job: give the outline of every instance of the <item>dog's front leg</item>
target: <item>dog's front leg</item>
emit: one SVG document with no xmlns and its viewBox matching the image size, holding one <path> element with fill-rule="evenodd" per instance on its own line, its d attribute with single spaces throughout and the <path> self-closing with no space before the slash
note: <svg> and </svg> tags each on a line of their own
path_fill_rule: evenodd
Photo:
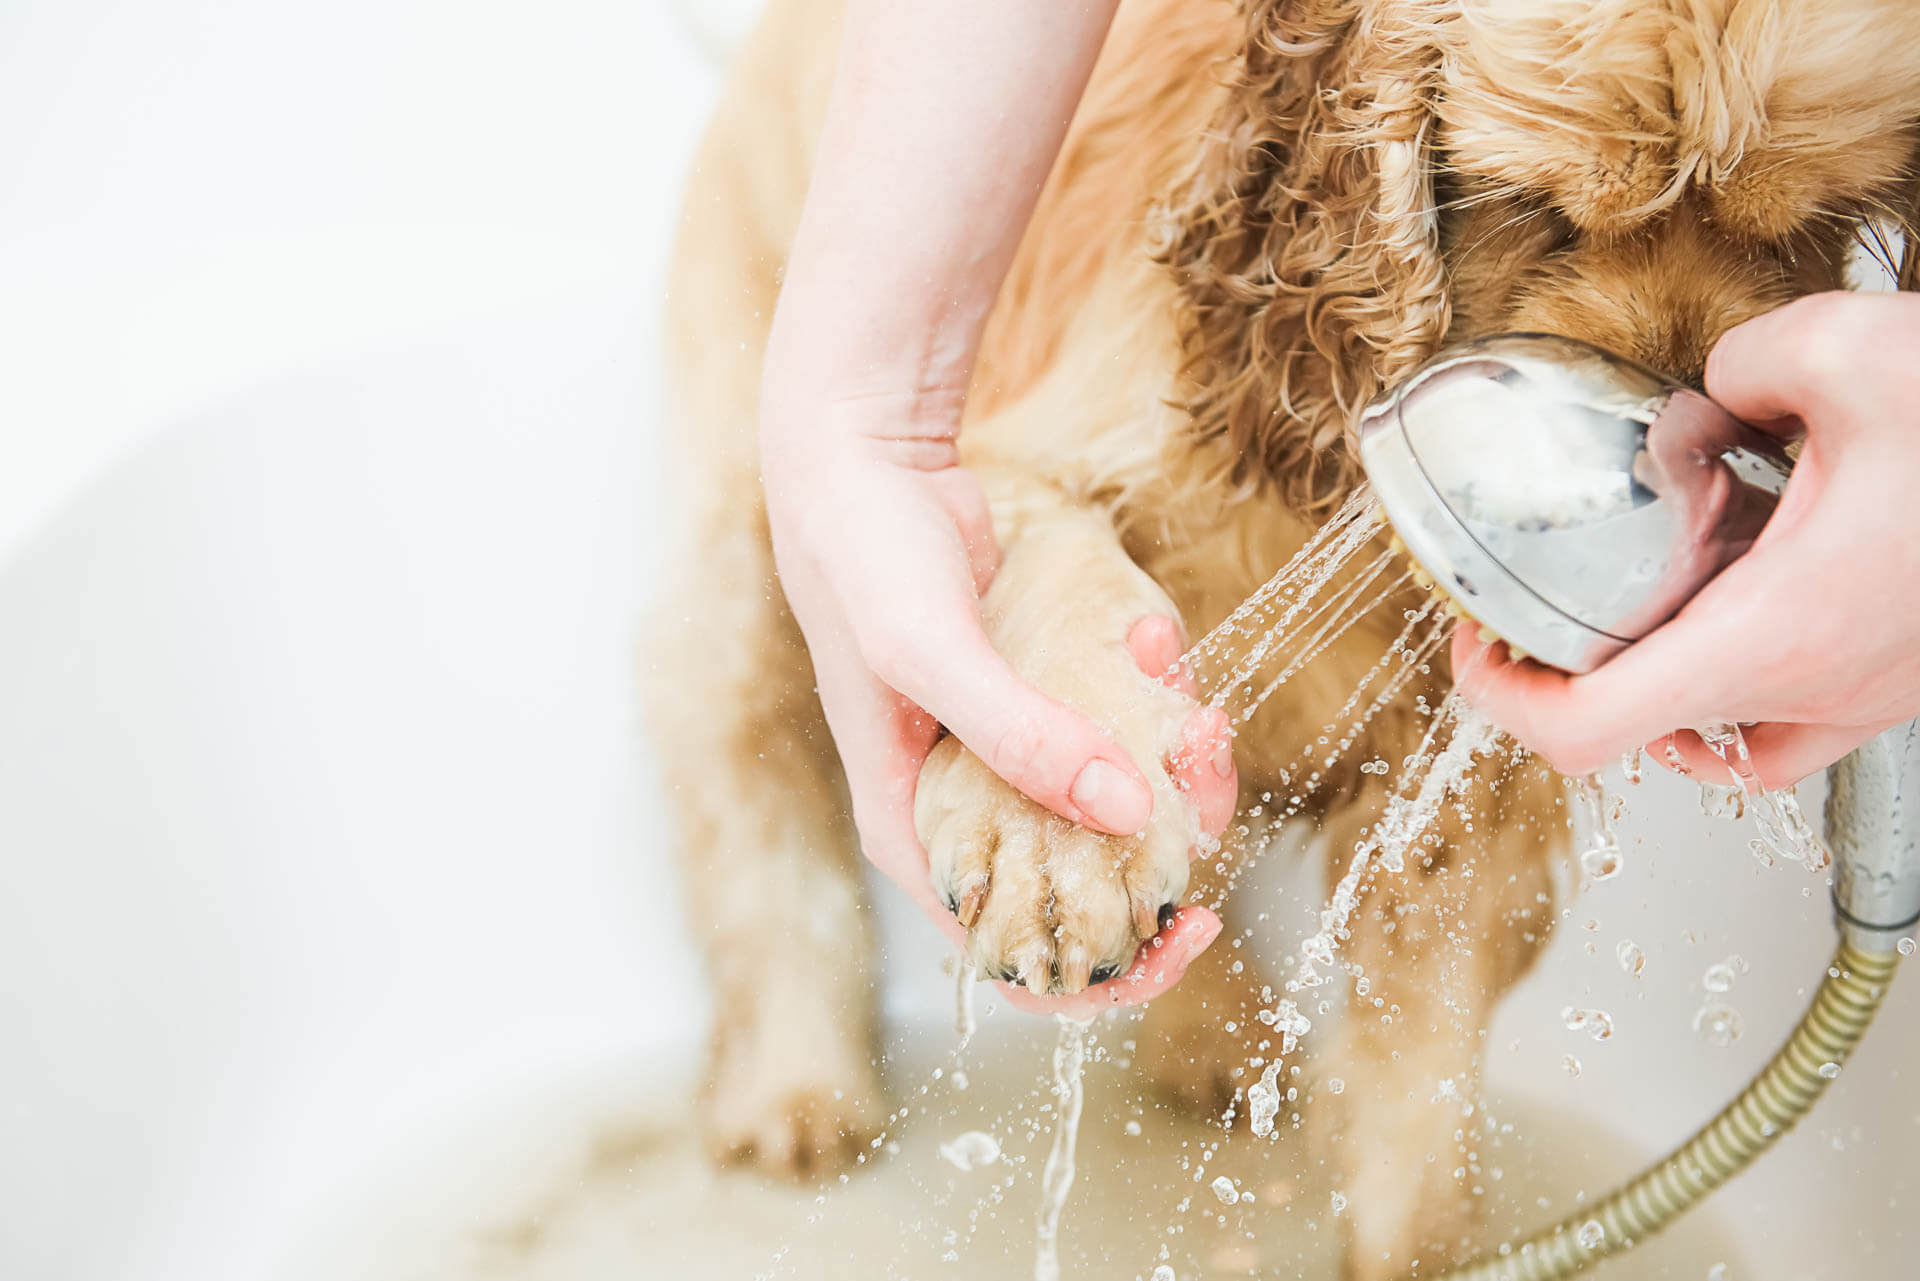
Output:
<svg viewBox="0 0 1920 1281">
<path fill-rule="evenodd" d="M 994 645 L 1027 681 L 1107 728 L 1147 778 L 1154 794 L 1152 816 L 1140 833 L 1117 837 L 1077 826 L 1026 798 L 952 737 L 938 744 L 920 774 L 916 802 L 916 823 L 929 855 L 934 888 L 969 930 L 969 958 L 986 973 L 1044 993 L 1072 993 L 1126 970 L 1142 940 L 1152 937 L 1185 890 L 1189 857 L 1207 822 L 1216 828 L 1233 809 L 1233 773 L 1223 717 L 1198 711 L 1189 693 L 1158 678 L 1180 655 L 1180 627 L 1169 597 L 1126 555 L 1106 513 L 1049 494 L 1037 480 L 983 475 L 998 509 L 1019 511 L 1000 525 L 1005 556 L 982 603 L 983 622 Z"/>
</svg>

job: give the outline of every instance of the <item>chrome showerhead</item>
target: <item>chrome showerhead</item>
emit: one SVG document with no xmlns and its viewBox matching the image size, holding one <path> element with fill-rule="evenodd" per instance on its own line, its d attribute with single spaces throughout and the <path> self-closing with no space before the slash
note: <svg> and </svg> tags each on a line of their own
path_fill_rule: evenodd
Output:
<svg viewBox="0 0 1920 1281">
<path fill-rule="evenodd" d="M 1776 441 L 1746 426 L 1706 396 L 1644 367 L 1568 337 L 1513 333 L 1448 348 L 1372 404 L 1360 418 L 1359 452 L 1371 485 L 1410 557 L 1459 608 L 1521 652 L 1568 672 L 1587 672 L 1673 616 L 1703 585 L 1752 544 L 1785 488 L 1790 463 Z"/>
</svg>

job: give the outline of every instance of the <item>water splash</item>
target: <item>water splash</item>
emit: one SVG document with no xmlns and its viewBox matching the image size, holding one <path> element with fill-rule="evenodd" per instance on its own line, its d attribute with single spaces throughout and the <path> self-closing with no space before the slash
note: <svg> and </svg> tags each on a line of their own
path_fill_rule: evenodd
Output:
<svg viewBox="0 0 1920 1281">
<path fill-rule="evenodd" d="M 1643 779 L 1644 750 L 1640 747 L 1635 747 L 1623 755 L 1621 763 L 1623 778 L 1629 785 L 1638 785 Z"/>
<path fill-rule="evenodd" d="M 1569 1006 L 1560 1011 L 1563 1024 L 1569 1031 L 1585 1031 L 1595 1042 L 1603 1042 L 1610 1039 L 1614 1030 L 1613 1020 L 1607 1012 L 1596 1009 L 1586 1009 Z"/>
<path fill-rule="evenodd" d="M 1752 765 L 1750 753 L 1739 725 L 1719 722 L 1698 729 L 1702 741 L 1726 763 L 1740 791 L 1752 797 L 1754 814 L 1762 840 L 1773 853 L 1798 860 L 1810 873 L 1825 871 L 1832 863 L 1831 852 L 1808 822 L 1791 787 L 1772 792 L 1761 785 Z"/>
<path fill-rule="evenodd" d="M 1499 742 L 1499 731 L 1454 692 L 1438 708 L 1419 747 L 1408 760 L 1399 786 L 1389 799 L 1381 817 L 1355 845 L 1354 853 L 1319 918 L 1319 930 L 1301 944 L 1284 987 L 1287 994 L 1260 1017 L 1280 1033 L 1279 1055 L 1263 1064 L 1260 1079 L 1248 1088 L 1250 1125 L 1256 1135 L 1270 1137 L 1281 1102 L 1278 1069 L 1312 1025 L 1293 998 L 1327 984 L 1338 948 L 1350 935 L 1350 920 L 1369 875 L 1381 870 L 1396 875 L 1405 869 L 1408 852 L 1423 839 L 1443 804 L 1463 792 L 1476 760 Z"/>
<path fill-rule="evenodd" d="M 967 1131 L 939 1147 L 938 1154 L 963 1172 L 997 1163 L 1001 1154 L 1001 1147 L 997 1139 L 982 1131 Z"/>
<path fill-rule="evenodd" d="M 1714 1001 L 1702 1006 L 1696 1013 L 1692 1022 L 1693 1030 L 1711 1045 L 1720 1048 L 1729 1047 L 1739 1039 L 1743 1031 L 1743 1022 L 1737 1011 L 1723 1002 Z"/>
<path fill-rule="evenodd" d="M 1709 993 L 1722 994 L 1730 991 L 1738 977 L 1748 972 L 1749 966 L 1742 956 L 1734 954 L 1721 961 L 1708 966 L 1702 977 L 1702 985 Z"/>
<path fill-rule="evenodd" d="M 1181 661 L 1188 664 L 1202 658 L 1223 662 L 1239 643 L 1251 638 L 1252 642 L 1212 686 L 1209 705 L 1228 711 L 1234 721 L 1243 720 L 1302 664 L 1371 608 L 1354 609 L 1357 599 L 1393 558 L 1390 553 L 1381 553 L 1354 582 L 1345 585 L 1329 599 L 1319 599 L 1328 583 L 1379 531 L 1383 512 L 1363 485 L 1279 571 L 1191 648 Z M 1317 622 L 1321 625 L 1290 658 L 1281 676 L 1273 680 L 1246 706 L 1234 708 L 1228 704 L 1254 681 L 1276 655 Z"/>
<path fill-rule="evenodd" d="M 1607 881 L 1620 873 L 1624 860 L 1614 825 L 1615 803 L 1608 793 L 1600 775 L 1594 774 L 1571 782 L 1571 791 L 1581 806 L 1585 819 L 1587 845 L 1579 855 L 1579 866 L 1592 881 Z"/>
<path fill-rule="evenodd" d="M 976 1030 L 974 1003 L 974 992 L 978 977 L 978 967 L 970 962 L 963 960 L 956 965 L 955 1009 L 956 1057 L 966 1050 Z"/>
<path fill-rule="evenodd" d="M 1059 1220 L 1074 1178 L 1078 1126 L 1083 1106 L 1084 1063 L 1090 1023 L 1057 1014 L 1058 1034 L 1052 1060 L 1056 1115 L 1052 1145 L 1043 1170 L 1034 1273 L 1035 1281 L 1059 1281 L 1058 1236 Z"/>
<path fill-rule="evenodd" d="M 1615 952 L 1616 959 L 1623 972 L 1633 977 L 1639 977 L 1644 969 L 1646 958 L 1643 950 L 1631 940 L 1623 939 L 1617 944 Z"/>
<path fill-rule="evenodd" d="M 1270 837 L 1284 821 L 1298 815 L 1328 777 L 1328 772 L 1353 746 L 1374 718 L 1400 695 L 1409 682 L 1428 671 L 1428 661 L 1445 642 L 1453 621 L 1439 611 L 1438 599 L 1430 599 L 1418 607 L 1406 610 L 1402 629 L 1328 722 L 1274 775 L 1280 792 L 1266 794 L 1262 803 L 1246 813 L 1271 821 Z M 1271 841 L 1259 842 L 1239 856 L 1209 905 L 1217 912 Z M 1371 773 L 1386 774 L 1391 768 L 1382 760 Z M 1250 830 L 1243 826 L 1239 832 L 1246 836 Z"/>
</svg>

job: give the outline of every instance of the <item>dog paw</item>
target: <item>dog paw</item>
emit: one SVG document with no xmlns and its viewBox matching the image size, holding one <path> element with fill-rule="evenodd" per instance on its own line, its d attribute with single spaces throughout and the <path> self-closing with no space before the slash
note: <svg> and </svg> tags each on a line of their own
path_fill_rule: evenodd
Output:
<svg viewBox="0 0 1920 1281">
<path fill-rule="evenodd" d="M 1111 655 L 1089 655 L 1081 670 L 1092 675 L 1078 703 L 1106 725 L 1147 776 L 1154 798 L 1153 815 L 1140 833 L 1120 837 L 1078 826 L 1022 795 L 953 738 L 938 743 L 922 769 L 916 794 L 916 826 L 928 853 L 934 889 L 968 930 L 968 958 L 986 975 L 1047 995 L 1074 994 L 1126 971 L 1140 943 L 1156 935 L 1186 890 L 1190 856 L 1204 831 L 1218 831 L 1232 813 L 1234 782 L 1225 718 L 1215 710 L 1196 709 L 1190 677 L 1169 674 L 1179 655 L 1178 629 L 1169 618 L 1145 619 Z"/>
<path fill-rule="evenodd" d="M 799 1178 L 818 1177 L 838 1171 L 868 1149 L 882 1127 L 882 1096 L 863 1032 L 836 1024 L 847 1022 L 844 1012 L 822 1009 L 806 1015 L 810 1002 L 804 994 L 763 991 L 743 1010 L 720 1009 L 704 1107 L 704 1131 L 715 1161 L 753 1165 L 767 1173 Z"/>
</svg>

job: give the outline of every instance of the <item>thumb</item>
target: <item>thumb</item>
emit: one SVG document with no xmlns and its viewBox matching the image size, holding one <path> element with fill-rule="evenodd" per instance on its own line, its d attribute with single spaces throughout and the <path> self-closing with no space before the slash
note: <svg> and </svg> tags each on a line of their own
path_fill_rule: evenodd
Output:
<svg viewBox="0 0 1920 1281">
<path fill-rule="evenodd" d="M 1147 781 L 1122 748 L 1083 714 L 1031 686 L 992 648 L 975 615 L 969 614 L 947 626 L 927 628 L 923 638 L 888 655 L 874 656 L 874 670 L 887 684 L 934 716 L 1005 781 L 1040 804 L 1074 822 L 1114 834 L 1131 835 L 1143 829 L 1152 813 L 1152 795 Z"/>
<path fill-rule="evenodd" d="M 1792 439 L 1810 427 L 1829 435 L 1848 424 L 1852 415 L 1842 412 L 1875 386 L 1875 379 L 1862 380 L 1862 372 L 1884 366 L 1904 372 L 1909 364 L 1904 354 L 1920 334 L 1920 301 L 1904 296 L 1834 292 L 1806 296 L 1735 326 L 1719 338 L 1707 360 L 1704 382 L 1709 395 L 1736 416 L 1761 429 Z"/>
</svg>

